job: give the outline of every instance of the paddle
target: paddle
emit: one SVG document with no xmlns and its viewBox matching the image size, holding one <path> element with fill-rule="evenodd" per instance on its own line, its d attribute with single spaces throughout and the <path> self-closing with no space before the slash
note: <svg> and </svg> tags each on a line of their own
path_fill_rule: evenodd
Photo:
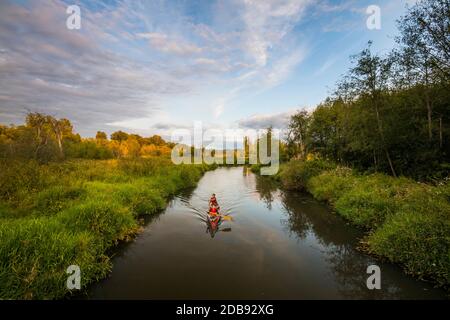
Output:
<svg viewBox="0 0 450 320">
<path fill-rule="evenodd" d="M 220 215 L 222 218 L 223 219 L 227 221 L 233 221 L 232 217 L 228 215 Z"/>
<path fill-rule="evenodd" d="M 233 220 L 232 216 L 228 215 L 226 215 L 215 213 L 214 214 L 208 213 L 212 216 L 219 216 L 224 220 L 229 221 L 233 221 Z"/>
</svg>

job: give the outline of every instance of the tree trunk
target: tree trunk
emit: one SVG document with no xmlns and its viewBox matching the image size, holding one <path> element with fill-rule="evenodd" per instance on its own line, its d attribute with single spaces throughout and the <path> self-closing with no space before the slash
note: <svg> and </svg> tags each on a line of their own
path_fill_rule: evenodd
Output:
<svg viewBox="0 0 450 320">
<path fill-rule="evenodd" d="M 38 144 L 35 150 L 35 154 L 34 154 L 36 161 L 38 158 L 38 154 L 41 147 L 43 141 L 41 140 L 43 140 L 41 136 L 41 131 L 40 127 L 37 127 L 37 136 Z"/>
<path fill-rule="evenodd" d="M 13 145 L 13 143 L 9 143 L 10 154 L 12 158 L 15 154 L 15 151 Z"/>
<path fill-rule="evenodd" d="M 432 139 L 432 108 L 430 100 L 429 89 L 429 82 L 428 78 L 429 78 L 428 70 L 428 66 L 426 66 L 425 69 L 425 101 L 427 110 L 428 130 L 428 134 L 429 140 L 431 143 Z"/>
<path fill-rule="evenodd" d="M 374 149 L 373 152 L 373 156 L 375 169 L 376 173 L 378 171 L 378 167 L 377 162 L 376 153 Z"/>
<path fill-rule="evenodd" d="M 397 177 L 393 164 L 390 157 L 389 153 L 385 147 L 386 158 L 387 157 L 390 167 L 392 173 L 394 177 Z"/>
<path fill-rule="evenodd" d="M 59 151 L 59 155 L 61 159 L 64 157 L 63 146 L 62 147 L 63 132 L 62 123 L 59 121 L 55 119 L 55 120 L 51 122 L 53 131 L 54 134 L 56 139 Z"/>
<path fill-rule="evenodd" d="M 60 154 L 60 157 L 63 158 L 64 156 L 63 148 L 62 143 L 62 137 L 58 135 L 57 138 L 58 146 Z"/>
<path fill-rule="evenodd" d="M 375 101 L 375 108 L 377 120 L 378 128 L 381 139 L 382 145 L 384 150 L 393 176 L 396 177 L 397 177 L 390 155 L 386 147 L 384 135 L 382 128 L 382 125 L 379 113 L 378 105 Z"/>
<path fill-rule="evenodd" d="M 426 99 L 427 114 L 428 124 L 428 134 L 429 140 L 431 143 L 432 139 L 432 109 L 430 101 L 430 97 L 429 96 L 427 88 Z"/>
</svg>

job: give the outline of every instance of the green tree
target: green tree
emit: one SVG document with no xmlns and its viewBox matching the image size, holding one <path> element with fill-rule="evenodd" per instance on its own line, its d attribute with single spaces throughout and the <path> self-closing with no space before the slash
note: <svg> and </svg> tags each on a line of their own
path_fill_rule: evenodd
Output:
<svg viewBox="0 0 450 320">
<path fill-rule="evenodd" d="M 101 131 L 97 131 L 95 139 L 98 140 L 107 140 L 107 135 L 106 133 Z"/>
<path fill-rule="evenodd" d="M 307 140 L 308 128 L 310 121 L 310 116 L 306 110 L 302 110 L 291 116 L 288 126 L 287 133 L 287 138 L 288 152 L 290 157 L 305 159 L 307 151 Z"/>
<path fill-rule="evenodd" d="M 62 159 L 64 156 L 63 141 L 64 137 L 72 135 L 73 128 L 69 120 L 65 119 L 59 119 L 59 120 L 53 117 L 49 116 L 47 116 L 47 120 L 51 127 L 58 146 L 59 154 L 59 155 Z"/>
<path fill-rule="evenodd" d="M 385 155 L 393 177 L 397 176 L 387 143 L 383 125 L 381 112 L 383 108 L 384 98 L 385 93 L 388 92 L 388 83 L 390 79 L 391 61 L 388 59 L 384 59 L 375 54 L 372 54 L 371 49 L 372 42 L 369 42 L 368 47 L 358 54 L 352 57 L 353 65 L 344 79 L 340 84 L 338 88 L 337 94 L 351 99 L 354 101 L 358 98 L 365 100 L 368 106 L 374 110 L 377 127 L 379 147 Z"/>
<path fill-rule="evenodd" d="M 128 134 L 124 132 L 119 130 L 111 134 L 111 140 L 117 141 L 122 142 L 120 141 L 125 141 L 127 140 L 129 135 Z"/>
<path fill-rule="evenodd" d="M 310 117 L 307 137 L 308 148 L 323 155 L 324 157 L 342 162 L 344 159 L 345 146 L 344 142 L 347 125 L 343 122 L 347 114 L 343 103 L 340 99 L 333 101 L 329 99 L 317 107 Z"/>
<path fill-rule="evenodd" d="M 243 143 L 243 147 L 245 163 L 249 163 L 249 157 L 250 147 L 249 140 L 248 136 L 245 136 L 244 139 Z"/>
<path fill-rule="evenodd" d="M 146 140 L 148 144 L 152 144 L 158 146 L 162 146 L 166 144 L 165 140 L 160 136 L 158 135 L 153 135 L 153 136 L 146 139 Z"/>
<path fill-rule="evenodd" d="M 433 139 L 433 113 L 434 97 L 432 87 L 433 83 L 441 82 L 448 83 L 450 76 L 450 6 L 448 1 L 422 0 L 408 10 L 406 14 L 398 21 L 398 25 L 400 32 L 400 36 L 396 39 L 401 45 L 399 49 L 394 51 L 394 57 L 397 63 L 400 79 L 400 84 L 409 87 L 416 86 L 421 89 L 420 94 L 423 99 L 427 113 L 428 137 L 430 143 Z"/>
</svg>

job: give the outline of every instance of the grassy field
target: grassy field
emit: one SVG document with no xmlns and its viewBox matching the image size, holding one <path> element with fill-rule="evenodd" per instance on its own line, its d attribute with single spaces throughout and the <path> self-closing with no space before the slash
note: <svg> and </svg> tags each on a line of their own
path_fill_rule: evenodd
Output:
<svg viewBox="0 0 450 320">
<path fill-rule="evenodd" d="M 382 174 L 373 174 L 365 175 L 359 174 L 348 168 L 338 166 L 319 160 L 302 162 L 298 161 L 292 161 L 283 165 L 279 173 L 273 178 L 281 182 L 288 189 L 309 191 L 316 199 L 328 202 L 334 209 L 336 213 L 342 216 L 353 224 L 367 230 L 367 236 L 362 242 L 364 248 L 373 254 L 402 265 L 406 272 L 422 279 L 430 280 L 448 289 L 450 284 L 450 185 L 447 181 L 435 186 L 417 182 L 406 178 L 395 178 Z"/>
<path fill-rule="evenodd" d="M 52 299 L 64 297 L 70 293 L 66 286 L 66 269 L 71 265 L 79 265 L 81 269 L 81 284 L 84 288 L 87 284 L 105 277 L 111 269 L 111 263 L 106 251 L 120 241 L 129 239 L 139 231 L 140 226 L 137 218 L 141 215 L 156 213 L 164 208 L 169 198 L 181 189 L 195 186 L 200 177 L 209 167 L 205 165 L 174 166 L 169 159 L 159 158 L 152 159 L 104 160 L 77 160 L 41 165 L 31 161 L 2 161 L 0 165 L 0 299 Z"/>
</svg>

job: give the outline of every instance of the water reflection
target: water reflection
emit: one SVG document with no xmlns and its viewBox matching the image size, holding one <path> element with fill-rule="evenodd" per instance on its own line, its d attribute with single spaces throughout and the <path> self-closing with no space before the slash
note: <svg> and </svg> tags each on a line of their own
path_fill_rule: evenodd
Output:
<svg viewBox="0 0 450 320">
<path fill-rule="evenodd" d="M 247 169 L 235 168 L 221 168 L 205 174 L 195 189 L 187 190 L 172 200 L 164 213 L 148 221 L 142 233 L 115 256 L 111 277 L 94 286 L 91 291 L 92 298 L 139 299 L 266 299 L 407 298 L 445 297 L 440 290 L 435 290 L 404 275 L 398 267 L 381 263 L 355 250 L 359 240 L 364 234 L 330 212 L 326 206 L 306 195 L 281 191 L 270 178 L 256 176 Z M 378 264 L 382 271 L 382 290 L 367 290 L 366 285 L 367 276 L 366 269 L 369 264 Z M 223 217 L 216 221 L 208 221 L 208 201 L 212 192 L 216 193 Z M 204 276 L 212 270 L 221 275 L 220 290 L 206 282 Z M 224 220 L 233 217 L 233 222 Z"/>
<path fill-rule="evenodd" d="M 276 194 L 278 190 L 278 186 L 276 182 L 271 179 L 267 177 L 259 176 L 257 176 L 255 183 L 255 188 L 259 195 L 261 200 L 266 204 L 267 209 L 271 210 L 272 208 L 272 202 L 274 201 Z"/>
<path fill-rule="evenodd" d="M 415 286 L 423 284 L 411 279 L 397 276 L 401 272 L 398 267 L 378 261 L 371 257 L 363 254 L 356 250 L 359 240 L 365 236 L 363 232 L 351 226 L 338 216 L 332 214 L 326 206 L 318 202 L 308 195 L 279 190 L 277 184 L 271 178 L 256 176 L 255 188 L 259 195 L 260 199 L 264 201 L 267 209 L 272 210 L 274 202 L 280 202 L 285 214 L 281 216 L 280 223 L 284 230 L 290 237 L 294 237 L 299 241 L 309 241 L 313 243 L 314 248 L 321 252 L 328 269 L 333 275 L 334 285 L 341 296 L 350 299 L 394 299 L 400 297 L 414 297 L 417 292 Z M 365 272 L 370 264 L 378 264 L 383 271 L 383 290 L 367 290 L 366 281 L 369 275 Z M 307 236 L 313 240 L 306 240 Z"/>
<path fill-rule="evenodd" d="M 206 232 L 210 234 L 211 238 L 215 238 L 216 233 L 221 232 L 231 232 L 233 228 L 229 227 L 223 228 L 222 227 L 223 218 L 220 216 L 214 216 L 208 215 L 206 219 L 206 223 L 207 227 Z"/>
<path fill-rule="evenodd" d="M 288 217 L 281 223 L 288 228 L 289 234 L 294 234 L 301 239 L 305 239 L 306 235 L 312 235 L 319 244 L 322 253 L 329 269 L 333 274 L 337 289 L 342 296 L 349 299 L 394 299 L 400 296 L 409 296 L 409 291 L 416 281 L 410 279 L 404 282 L 401 278 L 394 280 L 398 276 L 394 273 L 401 271 L 395 266 L 382 263 L 369 256 L 359 253 L 356 249 L 359 239 L 364 237 L 363 232 L 347 224 L 343 219 L 330 213 L 327 208 L 307 195 L 297 194 L 290 192 L 282 192 L 281 200 Z M 366 281 L 369 276 L 366 272 L 368 266 L 373 264 L 379 265 L 383 272 L 383 290 L 367 290 Z M 399 287 L 399 282 L 403 287 Z"/>
</svg>

